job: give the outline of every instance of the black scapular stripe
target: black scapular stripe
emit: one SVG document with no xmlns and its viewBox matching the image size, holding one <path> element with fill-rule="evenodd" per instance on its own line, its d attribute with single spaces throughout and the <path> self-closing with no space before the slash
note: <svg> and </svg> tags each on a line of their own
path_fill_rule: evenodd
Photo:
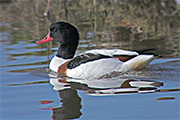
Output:
<svg viewBox="0 0 180 120">
<path fill-rule="evenodd" d="M 100 54 L 86 53 L 79 55 L 74 58 L 67 64 L 67 68 L 70 69 L 72 69 L 78 66 L 83 63 L 85 63 L 96 60 L 104 58 L 112 58 L 112 57 Z"/>
</svg>

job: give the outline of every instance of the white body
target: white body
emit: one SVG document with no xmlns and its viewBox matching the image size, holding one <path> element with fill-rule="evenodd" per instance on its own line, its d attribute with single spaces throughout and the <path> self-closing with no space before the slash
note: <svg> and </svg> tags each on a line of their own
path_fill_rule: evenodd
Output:
<svg viewBox="0 0 180 120">
<path fill-rule="evenodd" d="M 84 53 L 86 53 L 101 54 L 109 56 L 120 55 L 138 55 L 138 56 L 135 57 L 125 62 L 120 61 L 118 58 L 105 58 L 84 63 L 72 69 L 68 69 L 67 72 L 66 70 L 67 76 L 74 78 L 87 79 L 97 79 L 102 76 L 113 72 L 128 72 L 126 71 L 131 70 L 140 69 L 146 67 L 153 59 L 154 58 L 153 55 L 139 55 L 137 52 L 124 50 L 117 49 L 107 50 L 100 50 L 96 49 L 94 50 L 90 50 Z M 58 71 L 58 67 L 64 63 L 68 61 L 68 59 L 58 58 L 56 55 L 51 61 L 49 66 L 51 70 L 55 71 L 56 72 Z"/>
</svg>

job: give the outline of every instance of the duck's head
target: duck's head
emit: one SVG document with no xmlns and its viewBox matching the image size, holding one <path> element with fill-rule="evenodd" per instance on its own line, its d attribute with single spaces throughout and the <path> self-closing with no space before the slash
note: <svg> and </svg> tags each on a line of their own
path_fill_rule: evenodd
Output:
<svg viewBox="0 0 180 120">
<path fill-rule="evenodd" d="M 41 44 L 52 41 L 53 40 L 54 40 L 60 43 L 61 44 L 65 44 L 69 42 L 79 42 L 79 34 L 77 29 L 72 25 L 68 23 L 64 22 L 55 22 L 57 23 L 52 23 L 49 29 L 49 32 L 45 38 L 39 41 L 36 42 L 40 44 Z"/>
<path fill-rule="evenodd" d="M 74 55 L 78 45 L 79 41 L 79 34 L 77 28 L 72 25 L 68 23 L 64 22 L 55 22 L 57 23 L 52 23 L 50 27 L 49 32 L 45 38 L 39 41 L 36 42 L 40 44 L 41 44 L 51 41 L 55 40 L 56 41 L 61 44 L 60 45 L 60 46 L 58 50 L 57 56 L 62 57 L 66 59 L 72 58 Z"/>
</svg>

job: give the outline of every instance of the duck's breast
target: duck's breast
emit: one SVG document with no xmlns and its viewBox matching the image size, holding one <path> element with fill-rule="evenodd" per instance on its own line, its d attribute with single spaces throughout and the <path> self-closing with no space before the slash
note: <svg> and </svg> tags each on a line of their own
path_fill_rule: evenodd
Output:
<svg viewBox="0 0 180 120">
<path fill-rule="evenodd" d="M 51 60 L 50 65 L 49 63 L 49 68 L 54 71 L 57 72 L 58 72 L 60 66 L 67 62 L 68 61 L 70 60 L 68 59 L 66 59 L 60 58 L 56 56 L 54 56 Z"/>
</svg>

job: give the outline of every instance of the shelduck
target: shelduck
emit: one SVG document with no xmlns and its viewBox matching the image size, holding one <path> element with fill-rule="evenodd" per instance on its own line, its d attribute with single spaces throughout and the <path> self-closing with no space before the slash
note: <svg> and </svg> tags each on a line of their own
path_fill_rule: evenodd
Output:
<svg viewBox="0 0 180 120">
<path fill-rule="evenodd" d="M 97 79 L 107 74 L 111 74 L 113 72 L 126 72 L 130 70 L 132 70 L 141 69 L 147 66 L 154 58 L 154 56 L 152 55 L 147 54 L 143 54 L 144 52 L 149 50 L 132 51 L 117 49 L 97 49 L 89 50 L 85 52 L 78 55 L 74 56 L 79 42 L 79 33 L 76 27 L 66 22 L 55 22 L 57 23 L 52 23 L 50 27 L 49 32 L 45 38 L 39 41 L 36 42 L 40 44 L 45 43 L 54 40 L 60 43 L 57 53 L 52 59 L 49 65 L 49 68 L 53 71 L 57 72 L 69 77 L 81 79 Z"/>
</svg>

